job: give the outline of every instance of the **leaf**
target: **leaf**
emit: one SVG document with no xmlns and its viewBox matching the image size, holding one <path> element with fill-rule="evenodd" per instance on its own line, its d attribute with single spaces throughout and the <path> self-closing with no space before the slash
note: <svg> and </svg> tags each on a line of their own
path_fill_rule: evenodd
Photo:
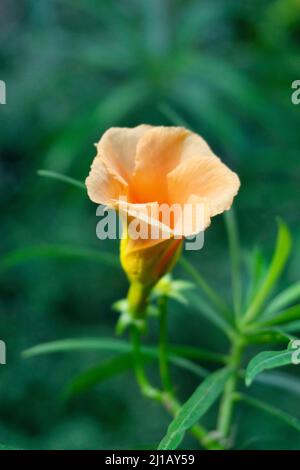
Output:
<svg viewBox="0 0 300 470">
<path fill-rule="evenodd" d="M 265 311 L 265 315 L 267 316 L 279 311 L 296 301 L 299 300 L 300 296 L 300 282 L 297 282 L 292 285 L 280 293 L 275 297 L 273 299 L 266 308 Z"/>
<path fill-rule="evenodd" d="M 178 262 L 187 273 L 193 278 L 195 282 L 205 294 L 207 297 L 217 310 L 224 314 L 228 318 L 232 317 L 229 309 L 223 301 L 218 295 L 208 284 L 205 280 L 189 261 L 185 257 L 181 256 Z"/>
<path fill-rule="evenodd" d="M 80 338 L 76 339 L 66 339 L 38 345 L 23 352 L 23 357 L 32 357 L 52 353 L 68 351 L 86 350 L 90 351 L 97 350 L 104 350 L 117 353 L 130 352 L 131 350 L 131 344 L 126 341 L 108 338 Z M 198 348 L 186 346 L 171 346 L 170 349 L 171 353 L 175 356 L 188 358 L 201 359 L 213 362 L 226 362 L 226 357 L 220 354 Z M 156 357 L 157 353 L 155 347 L 145 346 L 141 350 L 149 356 Z"/>
<path fill-rule="evenodd" d="M 190 294 L 186 296 L 190 305 L 194 307 L 197 312 L 198 312 L 222 331 L 230 338 L 234 335 L 234 331 L 230 324 L 229 324 L 225 318 L 218 313 L 209 305 L 201 298 L 198 295 Z"/>
<path fill-rule="evenodd" d="M 289 349 L 282 351 L 268 351 L 262 352 L 255 356 L 249 363 L 246 370 L 246 374 L 245 381 L 247 386 L 250 386 L 256 376 L 265 370 L 272 369 L 292 364 L 292 356 L 295 351 Z"/>
<path fill-rule="evenodd" d="M 77 187 L 86 191 L 86 187 L 84 183 L 78 180 L 68 176 L 64 175 L 61 173 L 45 170 L 38 170 L 37 174 L 40 176 L 55 179 L 66 183 Z"/>
<path fill-rule="evenodd" d="M 279 325 L 283 325 L 289 323 L 293 321 L 300 320 L 300 304 L 298 304 L 286 310 L 275 315 L 272 319 L 262 322 L 261 321 L 258 325 L 263 327 L 267 327 Z"/>
<path fill-rule="evenodd" d="M 178 356 L 192 359 L 196 359 L 214 363 L 227 364 L 227 356 L 204 349 L 196 348 L 198 347 L 182 346 L 170 346 L 169 350 Z"/>
<path fill-rule="evenodd" d="M 264 275 L 266 271 L 266 264 L 265 260 L 261 251 L 258 247 L 255 247 L 253 251 L 249 254 L 246 259 L 248 267 L 249 272 L 250 280 L 247 291 L 246 298 L 246 305 L 249 306 L 249 305 L 260 286 Z"/>
<path fill-rule="evenodd" d="M 95 386 L 118 375 L 120 375 L 132 369 L 134 365 L 131 352 L 127 354 L 122 354 L 112 358 L 98 365 L 83 372 L 73 379 L 69 385 L 65 389 L 63 393 L 63 399 L 69 399 L 78 394 L 82 393 Z M 208 371 L 187 359 L 170 355 L 170 362 L 179 367 L 194 374 L 195 375 L 202 378 L 208 376 Z M 156 359 L 155 355 L 148 354 L 143 352 L 143 362 L 148 363 Z"/>
<path fill-rule="evenodd" d="M 251 344 L 278 343 L 289 343 L 291 339 L 291 337 L 283 332 L 275 329 L 262 329 L 264 330 L 254 332 L 254 333 L 247 334 L 247 343 Z"/>
<path fill-rule="evenodd" d="M 224 368 L 213 373 L 206 378 L 181 408 L 176 416 L 169 426 L 167 433 L 160 443 L 158 449 L 159 450 L 175 450 L 180 444 L 187 430 L 188 430 L 204 415 L 217 399 L 221 393 L 227 380 L 232 373 L 232 370 L 228 368 Z"/>
<path fill-rule="evenodd" d="M 256 381 L 262 384 L 281 389 L 289 393 L 294 393 L 300 397 L 300 381 L 299 377 L 295 377 L 292 375 L 286 373 L 274 372 L 267 373 L 263 373 L 258 376 L 257 377 Z"/>
<path fill-rule="evenodd" d="M 300 421 L 299 419 L 284 412 L 276 407 L 255 398 L 251 397 L 247 395 L 239 393 L 235 395 L 236 400 L 240 400 L 253 407 L 269 414 L 285 423 L 289 426 L 295 429 L 300 432 Z"/>
<path fill-rule="evenodd" d="M 108 360 L 103 362 L 95 367 L 89 369 L 78 375 L 65 389 L 63 393 L 63 398 L 68 399 L 72 397 L 77 394 L 81 393 L 104 381 L 129 370 L 133 367 L 132 355 L 128 353 L 125 353 L 112 358 Z"/>
<path fill-rule="evenodd" d="M 43 355 L 71 351 L 108 351 L 117 353 L 128 352 L 131 350 L 130 344 L 124 341 L 107 338 L 79 338 L 77 339 L 66 339 L 42 344 L 35 346 L 27 350 L 22 353 L 23 357 L 28 358 Z"/>
<path fill-rule="evenodd" d="M 41 246 L 33 246 L 15 250 L 7 254 L 0 259 L 0 270 L 11 268 L 22 263 L 35 258 L 47 258 L 70 259 L 84 259 L 99 262 L 104 265 L 120 269 L 120 265 L 118 257 L 113 254 L 107 253 L 101 253 L 101 251 L 87 248 L 64 245 L 43 245 Z"/>
<path fill-rule="evenodd" d="M 276 245 L 273 257 L 265 278 L 260 288 L 257 292 L 246 313 L 244 318 L 245 322 L 249 322 L 255 318 L 261 311 L 263 305 L 282 272 L 285 266 L 291 250 L 291 236 L 287 226 L 283 222 L 279 221 L 279 225 Z"/>
<path fill-rule="evenodd" d="M 286 332 L 287 333 L 296 333 L 300 332 L 300 319 L 299 321 L 295 321 L 281 327 L 282 331 Z"/>
<path fill-rule="evenodd" d="M 188 281 L 179 279 L 174 281 L 170 275 L 166 275 L 157 283 L 153 289 L 151 294 L 154 299 L 164 296 L 177 301 L 182 304 L 187 305 L 188 301 L 185 295 L 185 293 L 194 289 L 195 285 Z"/>
<path fill-rule="evenodd" d="M 132 347 L 130 343 L 125 341 L 107 338 L 80 338 L 78 339 L 68 339 L 41 344 L 27 350 L 22 353 L 23 358 L 30 358 L 41 355 L 73 351 L 71 352 L 82 351 L 103 351 L 115 353 L 127 353 L 132 354 Z M 205 377 L 208 373 L 204 368 L 192 362 L 187 358 L 183 358 L 184 350 L 186 349 L 192 353 L 195 351 L 191 351 L 187 348 L 183 348 L 169 352 L 169 361 L 176 366 L 191 372 L 201 377 Z M 142 353 L 145 359 L 156 359 L 158 356 L 157 348 L 148 346 L 142 348 Z M 182 355 L 178 355 L 180 351 Z"/>
</svg>

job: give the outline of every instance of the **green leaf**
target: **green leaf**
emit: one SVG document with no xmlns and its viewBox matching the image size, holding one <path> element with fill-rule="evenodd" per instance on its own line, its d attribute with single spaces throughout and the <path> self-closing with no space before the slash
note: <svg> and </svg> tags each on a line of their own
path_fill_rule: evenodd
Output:
<svg viewBox="0 0 300 470">
<path fill-rule="evenodd" d="M 222 331 L 228 338 L 232 338 L 234 334 L 234 330 L 226 319 L 217 312 L 198 295 L 192 294 L 188 294 L 190 295 L 186 295 L 190 305 L 195 308 L 195 310 L 211 322 Z"/>
<path fill-rule="evenodd" d="M 287 333 L 296 333 L 300 332 L 300 319 L 299 321 L 295 321 L 281 327 L 282 331 L 286 332 Z"/>
<path fill-rule="evenodd" d="M 296 377 L 290 374 L 277 372 L 269 372 L 267 373 L 263 373 L 258 376 L 256 380 L 261 384 L 266 385 L 283 390 L 288 393 L 292 393 L 300 397 L 300 381 L 299 377 Z"/>
<path fill-rule="evenodd" d="M 0 270 L 11 268 L 17 265 L 35 258 L 47 258 L 70 259 L 85 259 L 91 261 L 99 262 L 104 265 L 120 269 L 120 263 L 118 258 L 116 255 L 108 253 L 102 253 L 101 251 L 92 249 L 65 245 L 44 245 L 40 246 L 33 246 L 15 250 L 7 254 L 0 259 Z"/>
<path fill-rule="evenodd" d="M 179 263 L 182 267 L 194 280 L 196 284 L 197 284 L 207 297 L 215 308 L 222 313 L 228 318 L 230 318 L 231 314 L 229 309 L 223 301 L 213 289 L 212 289 L 201 275 L 185 257 L 181 256 L 179 260 Z"/>
<path fill-rule="evenodd" d="M 84 183 L 78 180 L 60 173 L 46 170 L 38 170 L 37 174 L 40 176 L 55 179 L 66 183 L 77 187 L 86 191 L 86 187 Z"/>
<path fill-rule="evenodd" d="M 273 299 L 266 308 L 265 311 L 265 315 L 268 316 L 283 309 L 294 302 L 300 299 L 300 282 L 297 282 L 292 285 L 280 293 L 275 297 Z"/>
<path fill-rule="evenodd" d="M 217 399 L 221 393 L 227 380 L 232 372 L 230 368 L 224 368 L 213 373 L 206 378 L 181 408 L 174 419 L 169 426 L 167 433 L 160 443 L 158 449 L 159 450 L 174 450 L 178 448 L 186 432 L 204 415 Z"/>
<path fill-rule="evenodd" d="M 22 355 L 25 358 L 31 358 L 37 356 L 62 352 L 95 351 L 103 351 L 115 353 L 132 353 L 132 347 L 130 343 L 125 341 L 113 339 L 100 338 L 81 338 L 77 339 L 67 339 L 38 345 L 23 352 Z M 186 349 L 190 354 L 195 353 L 193 349 L 189 351 L 189 348 L 181 348 L 169 351 L 169 361 L 176 366 L 191 372 L 201 377 L 205 377 L 208 373 L 203 367 L 193 363 L 187 358 L 182 357 Z M 157 348 L 153 347 L 142 347 L 142 356 L 147 359 L 156 359 L 158 356 Z"/>
<path fill-rule="evenodd" d="M 276 343 L 289 343 L 291 339 L 291 337 L 283 332 L 275 329 L 264 329 L 260 331 L 256 331 L 252 333 L 248 333 L 246 339 L 247 337 L 247 343 L 252 344 L 262 344 L 269 343 L 267 344 Z"/>
<path fill-rule="evenodd" d="M 63 393 L 63 398 L 68 399 L 93 387 L 115 376 L 123 373 L 132 368 L 133 364 L 132 355 L 128 353 L 125 353 L 112 358 L 100 364 L 95 367 L 89 369 L 78 375 L 65 389 Z"/>
<path fill-rule="evenodd" d="M 282 325 L 298 320 L 300 320 L 300 304 L 298 304 L 284 311 L 279 313 L 275 316 L 269 320 L 262 322 L 261 322 L 257 325 L 264 327 L 268 327 L 278 325 Z"/>
<path fill-rule="evenodd" d="M 252 407 L 260 410 L 271 415 L 287 424 L 289 426 L 295 429 L 300 432 L 300 421 L 299 419 L 284 412 L 276 407 L 255 398 L 239 393 L 235 395 L 236 400 L 239 400 L 244 402 Z"/>
<path fill-rule="evenodd" d="M 168 274 L 161 279 L 155 286 L 152 291 L 151 295 L 152 295 L 154 299 L 164 296 L 177 301 L 182 304 L 187 305 L 188 304 L 188 300 L 185 295 L 185 293 L 194 289 L 195 285 L 189 281 L 177 279 L 178 280 L 173 280 L 170 274 Z"/>
<path fill-rule="evenodd" d="M 266 264 L 265 260 L 261 251 L 257 246 L 251 253 L 247 255 L 246 259 L 248 267 L 250 279 L 249 280 L 247 292 L 246 297 L 246 305 L 249 306 L 255 294 L 258 290 L 260 286 L 266 271 Z"/>
<path fill-rule="evenodd" d="M 249 363 L 246 370 L 246 374 L 245 381 L 247 386 L 250 386 L 256 376 L 262 372 L 266 370 L 272 369 L 292 364 L 292 356 L 294 351 L 290 349 L 280 351 L 268 351 L 262 352 L 255 356 Z"/>
<path fill-rule="evenodd" d="M 245 322 L 249 322 L 259 315 L 263 306 L 271 291 L 281 274 L 287 262 L 291 249 L 291 236 L 287 226 L 283 222 L 279 221 L 279 226 L 276 245 L 273 257 L 265 278 L 260 288 L 256 294 L 247 311 L 244 318 Z"/>
<path fill-rule="evenodd" d="M 89 351 L 98 350 L 104 350 L 116 353 L 131 352 L 131 344 L 126 341 L 108 338 L 79 338 L 77 339 L 66 339 L 38 345 L 23 352 L 23 357 L 32 357 L 52 353 L 68 351 L 80 351 L 85 350 Z M 203 360 L 211 362 L 223 363 L 227 360 L 226 356 L 202 349 L 186 346 L 171 346 L 170 350 L 174 356 Z M 142 349 L 144 353 L 154 357 L 157 355 L 155 347 L 145 346 Z"/>
<path fill-rule="evenodd" d="M 74 339 L 66 339 L 42 344 L 35 346 L 27 350 L 22 353 L 23 357 L 28 358 L 48 354 L 72 351 L 108 351 L 118 353 L 129 352 L 131 348 L 130 344 L 124 341 L 107 338 L 76 338 Z"/>
<path fill-rule="evenodd" d="M 196 348 L 198 347 L 182 346 L 170 346 L 168 349 L 176 355 L 187 358 L 209 362 L 222 364 L 226 364 L 228 360 L 227 356 L 204 349 Z"/>
</svg>

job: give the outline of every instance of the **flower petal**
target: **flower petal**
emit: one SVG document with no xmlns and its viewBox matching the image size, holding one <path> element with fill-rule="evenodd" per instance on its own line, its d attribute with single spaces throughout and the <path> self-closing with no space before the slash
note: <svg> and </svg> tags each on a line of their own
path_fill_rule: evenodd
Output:
<svg viewBox="0 0 300 470">
<path fill-rule="evenodd" d="M 135 204 L 129 203 L 125 200 L 118 200 L 116 203 L 121 215 L 123 225 L 128 228 L 126 236 L 132 239 L 132 244 L 128 245 L 132 250 L 146 248 L 162 242 L 163 241 L 174 237 L 174 233 L 169 224 L 164 223 L 161 217 L 160 206 L 157 202 L 155 202 L 144 204 Z M 138 234 L 138 239 L 136 236 Z"/>
<path fill-rule="evenodd" d="M 111 172 L 105 163 L 104 163 L 98 155 L 92 163 L 89 175 L 85 181 L 89 197 L 93 202 L 111 206 L 115 205 L 114 200 L 118 199 L 123 196 L 126 197 L 128 189 L 126 182 Z"/>
<path fill-rule="evenodd" d="M 191 195 L 200 197 L 205 202 L 209 208 L 209 216 L 212 217 L 230 208 L 234 197 L 237 193 L 240 186 L 240 182 L 238 176 L 227 167 L 218 157 L 210 155 L 198 156 L 191 157 L 185 160 L 168 175 L 168 189 L 170 202 L 176 202 L 182 204 L 187 204 Z"/>
<path fill-rule="evenodd" d="M 188 130 L 178 127 L 165 127 L 161 126 L 150 128 L 140 140 L 137 146 L 136 159 L 136 165 L 132 180 L 132 187 L 131 191 L 134 201 L 141 203 L 156 201 L 160 203 L 167 202 L 167 196 L 166 177 L 169 172 L 174 169 L 180 160 L 183 142 L 190 133 Z"/>
<path fill-rule="evenodd" d="M 111 128 L 104 133 L 97 145 L 99 155 L 110 169 L 126 181 L 129 182 L 135 167 L 136 148 L 139 141 L 152 126 L 146 125 L 141 125 L 134 128 Z"/>
</svg>

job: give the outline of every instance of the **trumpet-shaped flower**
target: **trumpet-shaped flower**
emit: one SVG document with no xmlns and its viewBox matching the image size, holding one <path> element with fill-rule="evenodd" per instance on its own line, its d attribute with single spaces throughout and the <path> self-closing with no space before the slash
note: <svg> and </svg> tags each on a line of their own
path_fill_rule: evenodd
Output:
<svg viewBox="0 0 300 470">
<path fill-rule="evenodd" d="M 140 305 L 145 298 L 144 291 L 148 291 L 174 264 L 180 252 L 183 238 L 204 230 L 209 226 L 211 218 L 230 208 L 240 185 L 238 176 L 227 167 L 212 151 L 202 137 L 182 127 L 170 127 L 142 125 L 134 128 L 112 128 L 105 132 L 97 145 L 97 154 L 93 162 L 86 183 L 89 197 L 92 201 L 114 208 L 120 212 L 121 216 L 126 216 L 125 233 L 121 243 L 121 263 L 133 286 L 131 292 L 131 303 Z M 149 230 L 146 236 L 134 237 L 131 232 L 132 225 Z M 164 208 L 176 207 L 177 211 L 169 211 L 166 218 Z M 199 219 L 199 208 L 201 208 L 201 216 Z"/>
</svg>

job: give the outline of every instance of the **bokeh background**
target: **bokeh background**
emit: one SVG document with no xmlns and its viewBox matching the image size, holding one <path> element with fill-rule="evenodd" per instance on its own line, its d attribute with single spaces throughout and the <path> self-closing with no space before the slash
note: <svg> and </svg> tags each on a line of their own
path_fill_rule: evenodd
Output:
<svg viewBox="0 0 300 470">
<path fill-rule="evenodd" d="M 235 203 L 246 262 L 255 246 L 259 246 L 267 260 L 271 253 L 276 231 L 275 217 L 281 216 L 292 229 L 294 244 L 293 255 L 282 284 L 300 279 L 299 193 L 300 107 L 291 103 L 291 82 L 300 78 L 300 2 L 296 0 L 0 0 L 0 79 L 7 83 L 7 104 L 0 107 L 0 187 L 1 191 L 0 336 L 7 344 L 7 366 L 0 366 L 0 442 L 19 448 L 50 449 L 127 449 L 155 447 L 166 430 L 170 418 L 160 407 L 141 398 L 131 372 L 110 380 L 66 403 L 60 398 L 64 387 L 76 374 L 99 363 L 108 356 L 103 353 L 67 353 L 26 360 L 21 357 L 22 350 L 39 343 L 68 337 L 113 336 L 117 314 L 111 310 L 111 304 L 125 295 L 128 283 L 121 271 L 95 261 L 53 256 L 50 247 L 91 248 L 107 253 L 117 253 L 119 243 L 97 241 L 95 207 L 80 189 L 36 175 L 40 168 L 61 172 L 84 181 L 95 152 L 93 144 L 109 126 L 132 126 L 142 123 L 169 125 L 179 117 L 206 138 L 218 155 L 241 176 L 242 187 Z M 239 406 L 237 413 L 237 447 L 258 448 L 300 448 L 297 433 L 265 415 Z M 218 217 L 207 232 L 204 251 L 187 255 L 197 268 L 226 299 L 230 291 L 228 247 L 222 217 Z M 170 333 L 172 343 L 204 346 L 216 351 L 226 351 L 227 345 L 220 334 L 192 308 L 187 308 L 171 302 Z M 253 393 L 299 416 L 299 400 L 295 395 L 254 384 Z M 198 383 L 194 376 L 173 370 L 179 395 L 185 399 Z M 156 333 L 154 323 L 146 340 L 153 343 Z M 186 277 L 177 267 L 175 277 Z M 208 426 L 214 417 L 213 411 L 206 419 Z M 194 447 L 194 442 L 187 440 L 186 446 Z"/>
</svg>

